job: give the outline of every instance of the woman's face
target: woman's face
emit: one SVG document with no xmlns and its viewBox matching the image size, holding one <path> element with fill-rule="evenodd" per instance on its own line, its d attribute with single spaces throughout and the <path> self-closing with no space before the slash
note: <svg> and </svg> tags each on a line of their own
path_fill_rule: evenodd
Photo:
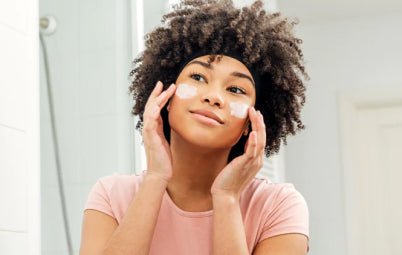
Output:
<svg viewBox="0 0 402 255">
<path fill-rule="evenodd" d="M 246 66 L 238 60 L 228 56 L 223 56 L 218 63 L 217 56 L 209 68 L 207 67 L 208 55 L 191 60 L 184 68 L 177 79 L 175 85 L 177 86 L 175 94 L 170 100 L 167 107 L 169 114 L 169 122 L 171 129 L 171 137 L 176 134 L 188 141 L 203 147 L 216 148 L 231 148 L 236 144 L 248 127 L 248 108 L 255 105 L 255 90 L 250 72 Z M 220 120 L 219 122 L 212 119 L 196 113 L 195 112 L 200 110 L 208 111 L 216 114 Z"/>
</svg>

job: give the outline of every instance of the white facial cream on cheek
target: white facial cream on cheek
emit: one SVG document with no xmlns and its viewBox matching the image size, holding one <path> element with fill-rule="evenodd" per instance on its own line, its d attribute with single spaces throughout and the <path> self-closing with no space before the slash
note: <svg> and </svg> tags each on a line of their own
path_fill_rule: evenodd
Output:
<svg viewBox="0 0 402 255">
<path fill-rule="evenodd" d="M 230 103 L 231 111 L 231 115 L 235 115 L 233 116 L 240 118 L 245 118 L 247 116 L 249 105 L 245 104 L 241 102 L 232 102 Z"/>
<path fill-rule="evenodd" d="M 178 85 L 177 84 L 177 88 L 175 94 L 182 99 L 194 97 L 197 93 L 197 87 L 189 85 L 182 83 Z"/>
</svg>

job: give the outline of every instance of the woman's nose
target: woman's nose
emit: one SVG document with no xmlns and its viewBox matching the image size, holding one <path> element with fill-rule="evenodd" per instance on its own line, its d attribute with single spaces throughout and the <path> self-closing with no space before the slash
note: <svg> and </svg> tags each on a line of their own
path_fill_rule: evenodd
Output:
<svg viewBox="0 0 402 255">
<path fill-rule="evenodd" d="M 213 105 L 217 105 L 219 107 L 223 107 L 224 103 L 224 100 L 221 94 L 221 93 L 216 90 L 212 90 L 212 89 L 205 92 L 201 99 L 203 101 L 201 102 L 206 102 L 213 106 Z"/>
</svg>

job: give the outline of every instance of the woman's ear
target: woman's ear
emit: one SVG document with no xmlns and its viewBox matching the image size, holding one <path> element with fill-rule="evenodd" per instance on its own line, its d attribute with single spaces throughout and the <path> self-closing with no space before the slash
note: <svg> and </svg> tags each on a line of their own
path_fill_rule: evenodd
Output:
<svg viewBox="0 0 402 255">
<path fill-rule="evenodd" d="M 248 130 L 249 132 L 248 127 L 243 133 L 244 136 L 247 136 L 248 134 Z"/>
</svg>

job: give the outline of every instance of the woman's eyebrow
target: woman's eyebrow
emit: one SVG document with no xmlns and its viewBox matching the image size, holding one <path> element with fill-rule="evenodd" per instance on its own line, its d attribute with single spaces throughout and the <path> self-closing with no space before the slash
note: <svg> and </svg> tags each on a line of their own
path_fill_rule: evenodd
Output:
<svg viewBox="0 0 402 255">
<path fill-rule="evenodd" d="M 231 72 L 230 75 L 242 78 L 246 78 L 246 79 L 250 80 L 250 81 L 255 88 L 255 85 L 251 77 L 243 73 L 237 72 Z M 199 64 L 211 70 L 213 70 L 213 66 L 207 63 L 196 60 L 195 60 L 191 62 L 186 66 L 188 66 L 192 64 Z"/>
</svg>

